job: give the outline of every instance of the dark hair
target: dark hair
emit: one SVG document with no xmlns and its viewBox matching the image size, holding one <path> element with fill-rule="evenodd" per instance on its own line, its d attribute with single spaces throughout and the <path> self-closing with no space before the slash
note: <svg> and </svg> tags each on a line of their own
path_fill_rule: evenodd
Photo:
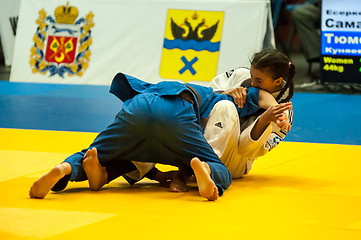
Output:
<svg viewBox="0 0 361 240">
<path fill-rule="evenodd" d="M 288 102 L 292 97 L 294 92 L 294 79 L 296 72 L 295 66 L 285 54 L 276 49 L 267 49 L 269 50 L 264 50 L 254 54 L 253 58 L 251 61 L 251 65 L 256 68 L 260 70 L 264 70 L 266 72 L 275 80 L 281 77 L 286 81 L 285 85 L 281 90 L 280 94 L 277 96 L 276 101 L 280 103 L 284 102 Z M 288 96 L 280 101 L 279 101 L 288 88 L 289 90 Z"/>
</svg>

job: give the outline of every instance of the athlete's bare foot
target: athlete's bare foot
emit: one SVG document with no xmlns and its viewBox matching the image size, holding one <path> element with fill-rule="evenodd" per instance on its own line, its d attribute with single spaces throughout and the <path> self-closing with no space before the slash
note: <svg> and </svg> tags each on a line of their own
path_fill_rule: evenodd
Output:
<svg viewBox="0 0 361 240">
<path fill-rule="evenodd" d="M 170 185 L 170 191 L 173 192 L 188 192 L 188 189 L 187 182 L 189 178 L 188 174 L 185 172 L 181 170 L 179 170 L 175 175 Z"/>
<path fill-rule="evenodd" d="M 107 178 L 108 178 L 106 170 L 106 168 L 101 166 L 97 157 L 97 150 L 96 148 L 92 148 L 87 151 L 84 157 L 83 164 L 82 162 L 83 167 L 88 179 L 90 189 L 93 191 L 99 191 L 107 182 Z"/>
<path fill-rule="evenodd" d="M 211 178 L 210 175 L 211 171 L 209 165 L 206 163 L 201 161 L 196 157 L 191 160 L 191 166 L 195 174 L 199 192 L 201 196 L 206 198 L 210 201 L 212 201 L 217 200 L 219 195 L 218 190 L 214 182 Z"/>
<path fill-rule="evenodd" d="M 52 169 L 46 174 L 44 175 L 36 181 L 34 182 L 29 191 L 29 196 L 32 198 L 40 198 L 40 199 L 44 198 L 55 184 L 62 178 L 66 175 L 69 175 L 71 172 L 71 166 L 68 162 L 63 162 Z"/>
</svg>

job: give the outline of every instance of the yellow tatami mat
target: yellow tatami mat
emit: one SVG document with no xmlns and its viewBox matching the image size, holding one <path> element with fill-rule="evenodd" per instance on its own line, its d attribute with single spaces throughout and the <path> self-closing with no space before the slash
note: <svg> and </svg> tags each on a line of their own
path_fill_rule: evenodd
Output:
<svg viewBox="0 0 361 240">
<path fill-rule="evenodd" d="M 361 239 L 361 146 L 283 142 L 266 156 L 257 160 L 249 175 L 239 180 L 235 180 L 225 194 L 215 202 L 208 202 L 199 196 L 194 184 L 188 193 L 172 193 L 152 181 L 146 180 L 130 187 L 121 177 L 98 192 L 92 192 L 88 189 L 87 182 L 75 183 L 71 182 L 64 192 L 50 194 L 43 200 L 29 198 L 28 191 L 33 182 L 70 154 L 88 146 L 97 134 L 91 133 L 4 129 L 0 129 L 0 239 L 62 239 L 158 239 L 308 239 Z M 175 168 L 161 165 L 160 169 L 165 170 Z"/>
</svg>

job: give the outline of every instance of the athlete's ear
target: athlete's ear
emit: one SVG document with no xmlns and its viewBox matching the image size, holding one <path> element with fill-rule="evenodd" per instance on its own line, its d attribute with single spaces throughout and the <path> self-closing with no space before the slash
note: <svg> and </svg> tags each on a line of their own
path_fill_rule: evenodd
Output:
<svg viewBox="0 0 361 240">
<path fill-rule="evenodd" d="M 277 78 L 279 79 L 274 80 L 275 85 L 278 86 L 283 82 L 283 78 L 281 77 Z"/>
</svg>

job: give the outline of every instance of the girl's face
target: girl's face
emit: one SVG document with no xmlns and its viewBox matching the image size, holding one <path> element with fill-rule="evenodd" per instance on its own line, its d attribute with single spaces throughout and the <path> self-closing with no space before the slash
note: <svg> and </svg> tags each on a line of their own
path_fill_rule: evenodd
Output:
<svg viewBox="0 0 361 240">
<path fill-rule="evenodd" d="M 267 72 L 259 70 L 251 65 L 250 74 L 251 72 L 251 77 L 252 81 L 251 82 L 251 86 L 257 88 L 262 89 L 270 93 L 272 93 L 280 90 L 280 86 L 283 80 L 283 78 L 281 77 L 275 80 L 272 79 L 272 78 Z"/>
</svg>

